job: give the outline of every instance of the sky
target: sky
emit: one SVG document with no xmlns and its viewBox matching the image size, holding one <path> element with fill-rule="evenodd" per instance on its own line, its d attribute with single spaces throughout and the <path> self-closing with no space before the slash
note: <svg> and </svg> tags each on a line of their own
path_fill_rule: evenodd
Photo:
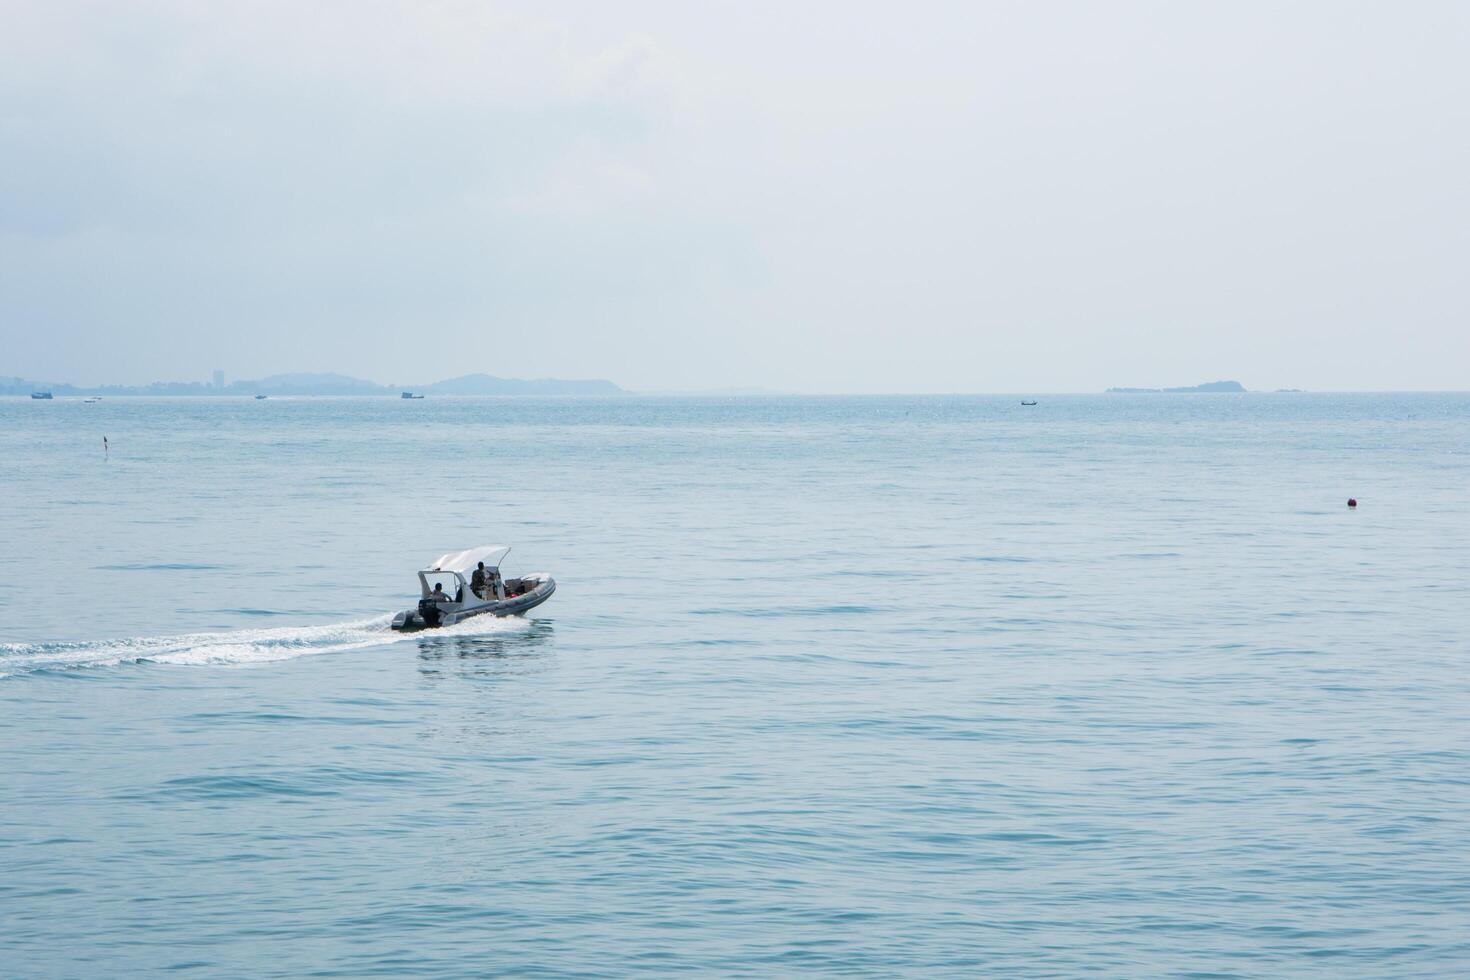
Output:
<svg viewBox="0 0 1470 980">
<path fill-rule="evenodd" d="M 1057 392 L 1237 379 L 1252 389 L 1387 390 L 1470 388 L 1470 5 L 1456 2 L 786 2 L 200 2 L 0 0 L 0 376 L 94 385 L 331 370 L 384 382 L 421 382 L 478 371 L 509 377 L 607 378 L 635 391 L 759 386 L 801 392 Z"/>
</svg>

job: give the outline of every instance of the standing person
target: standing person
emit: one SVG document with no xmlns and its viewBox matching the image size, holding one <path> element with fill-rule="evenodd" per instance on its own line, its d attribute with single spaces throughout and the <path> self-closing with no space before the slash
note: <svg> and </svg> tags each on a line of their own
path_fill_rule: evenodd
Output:
<svg viewBox="0 0 1470 980">
<path fill-rule="evenodd" d="M 486 598 L 485 593 L 485 588 L 487 583 L 484 562 L 479 562 L 476 570 L 472 573 L 471 584 L 472 592 L 478 597 L 482 599 Z"/>
</svg>

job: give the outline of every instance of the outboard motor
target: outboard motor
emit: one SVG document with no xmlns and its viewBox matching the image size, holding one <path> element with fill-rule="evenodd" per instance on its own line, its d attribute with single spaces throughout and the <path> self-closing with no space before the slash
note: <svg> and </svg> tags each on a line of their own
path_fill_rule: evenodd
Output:
<svg viewBox="0 0 1470 980">
<path fill-rule="evenodd" d="M 428 627 L 438 627 L 440 623 L 440 612 L 434 600 L 429 598 L 422 598 L 418 604 L 418 612 Z"/>
</svg>

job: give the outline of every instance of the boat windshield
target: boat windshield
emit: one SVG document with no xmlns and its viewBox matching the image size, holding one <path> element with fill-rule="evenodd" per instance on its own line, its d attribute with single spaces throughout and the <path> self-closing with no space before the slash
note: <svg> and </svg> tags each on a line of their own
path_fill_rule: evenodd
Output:
<svg viewBox="0 0 1470 980">
<path fill-rule="evenodd" d="M 449 601 L 463 601 L 461 589 L 464 581 L 458 575 L 445 572 L 425 571 L 420 573 L 423 593 L 425 598 L 432 596 L 436 586 L 440 586 L 443 594 Z"/>
</svg>

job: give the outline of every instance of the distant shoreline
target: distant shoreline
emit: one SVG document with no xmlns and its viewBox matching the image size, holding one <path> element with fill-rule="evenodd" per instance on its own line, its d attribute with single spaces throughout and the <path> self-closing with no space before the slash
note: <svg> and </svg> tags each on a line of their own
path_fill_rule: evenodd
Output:
<svg viewBox="0 0 1470 980">
<path fill-rule="evenodd" d="M 547 378 L 529 380 L 500 378 L 484 374 L 473 374 L 420 385 L 383 384 L 348 376 L 328 373 L 275 375 L 258 380 L 244 380 L 219 385 L 201 382 L 157 382 L 147 385 L 119 385 L 79 386 L 67 383 L 41 382 L 15 377 L 0 377 L 0 395 L 28 396 L 37 391 L 63 397 L 255 397 L 259 395 L 283 397 L 377 396 L 402 398 L 406 392 L 414 395 L 527 396 L 620 396 L 628 393 L 612 382 L 604 379 L 571 380 Z"/>
<path fill-rule="evenodd" d="M 1145 393 L 1150 394 L 1169 393 L 1244 393 L 1248 390 L 1237 381 L 1218 381 L 1185 387 L 1148 388 L 1138 387 L 1120 387 L 1108 388 L 1105 393 L 1115 393 L 1130 394 Z"/>
</svg>

